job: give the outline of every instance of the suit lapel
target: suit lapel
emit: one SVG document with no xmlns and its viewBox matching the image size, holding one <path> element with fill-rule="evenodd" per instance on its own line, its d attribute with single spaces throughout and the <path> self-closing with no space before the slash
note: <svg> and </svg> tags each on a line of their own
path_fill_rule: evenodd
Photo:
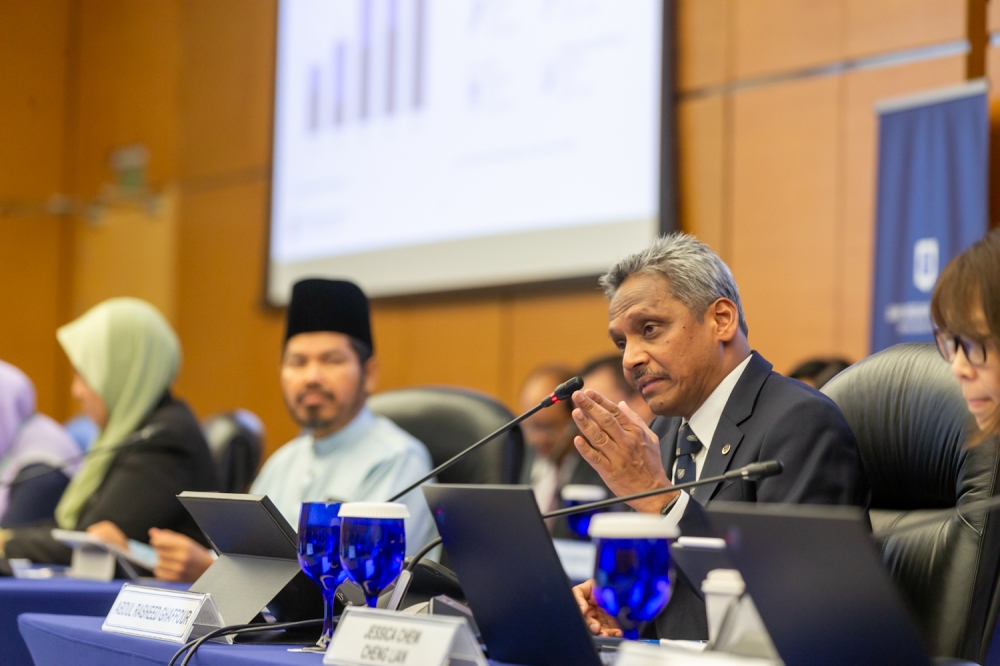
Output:
<svg viewBox="0 0 1000 666">
<path fill-rule="evenodd" d="M 720 475 L 726 472 L 743 437 L 743 432 L 727 418 L 725 410 L 720 419 L 699 478 L 707 478 Z M 691 492 L 692 496 L 700 503 L 704 505 L 709 501 L 719 487 L 719 482 L 694 488 Z"/>
<path fill-rule="evenodd" d="M 759 393 L 772 368 L 771 364 L 754 351 L 751 359 L 732 392 L 721 416 L 699 478 L 706 478 L 720 475 L 726 472 L 735 456 L 744 434 L 739 425 L 751 416 Z M 704 505 L 713 497 L 720 484 L 716 483 L 694 488 L 691 494 L 700 503 Z"/>
</svg>

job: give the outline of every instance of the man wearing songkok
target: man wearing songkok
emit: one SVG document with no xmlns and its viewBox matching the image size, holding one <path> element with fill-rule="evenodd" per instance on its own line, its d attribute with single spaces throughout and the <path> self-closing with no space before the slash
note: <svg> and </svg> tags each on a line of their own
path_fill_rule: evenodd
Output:
<svg viewBox="0 0 1000 666">
<path fill-rule="evenodd" d="M 423 444 L 384 417 L 377 416 L 366 407 L 366 399 L 375 387 L 378 369 L 371 332 L 368 300 L 359 287 L 347 281 L 308 279 L 294 285 L 288 312 L 280 382 L 288 410 L 305 432 L 280 448 L 269 458 L 251 487 L 251 493 L 267 495 L 292 526 L 297 525 L 302 501 L 384 501 L 431 471 L 431 457 Z M 150 542 L 160 555 L 156 575 L 167 580 L 194 581 L 212 562 L 211 555 L 189 539 L 164 530 L 152 530 Z M 417 489 L 398 500 L 407 504 L 411 517 L 406 520 L 407 551 L 412 554 L 437 535 L 422 493 Z"/>
<path fill-rule="evenodd" d="M 736 283 L 724 262 L 704 244 L 685 234 L 671 234 L 656 241 L 649 249 L 623 259 L 600 279 L 609 299 L 609 335 L 621 351 L 624 375 L 637 387 L 657 418 L 649 427 L 625 402 L 616 404 L 590 388 L 574 393 L 574 419 L 583 436 L 573 440 L 576 447 L 616 495 L 623 496 L 715 476 L 754 462 L 778 459 L 784 464 L 783 474 L 755 482 L 736 481 L 708 484 L 688 492 L 674 491 L 630 503 L 636 511 L 661 514 L 680 525 L 682 535 L 705 536 L 706 521 L 701 506 L 715 500 L 755 502 L 866 505 L 870 494 L 856 442 L 844 417 L 832 400 L 800 382 L 779 375 L 748 343 L 748 329 Z M 656 621 L 656 632 L 660 638 L 707 639 L 705 609 L 690 587 L 702 581 L 679 581 L 669 605 Z M 592 632 L 618 633 L 615 623 L 594 603 L 591 580 L 573 590 Z"/>
</svg>

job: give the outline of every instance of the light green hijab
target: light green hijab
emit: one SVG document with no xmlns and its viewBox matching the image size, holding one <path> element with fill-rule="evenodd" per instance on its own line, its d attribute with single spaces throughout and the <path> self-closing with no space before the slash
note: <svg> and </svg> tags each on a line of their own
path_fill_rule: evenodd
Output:
<svg viewBox="0 0 1000 666">
<path fill-rule="evenodd" d="M 136 430 L 171 385 L 179 369 L 180 359 L 179 341 L 166 319 L 148 302 L 132 298 L 114 298 L 99 304 L 77 319 L 57 330 L 57 338 L 75 370 L 103 400 L 108 417 L 80 470 L 74 476 L 57 505 L 55 516 L 60 528 L 71 529 L 75 527 L 84 504 L 103 481 L 114 456 L 110 451 Z"/>
</svg>

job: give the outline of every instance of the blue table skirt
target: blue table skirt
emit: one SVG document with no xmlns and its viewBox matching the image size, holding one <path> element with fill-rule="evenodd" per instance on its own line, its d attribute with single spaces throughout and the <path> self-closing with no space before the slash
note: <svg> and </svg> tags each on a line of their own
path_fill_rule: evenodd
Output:
<svg viewBox="0 0 1000 666">
<path fill-rule="evenodd" d="M 33 614 L 24 614 L 18 620 L 22 635 L 36 666 L 61 666 L 72 663 L 76 666 L 123 666 L 137 664 L 166 664 L 181 644 L 141 638 L 101 631 L 103 618 Z M 320 666 L 323 654 L 288 652 L 289 645 L 261 645 L 208 643 L 202 646 L 191 663 L 239 666 L 256 666 L 282 664 L 301 666 Z"/>
<path fill-rule="evenodd" d="M 61 578 L 42 580 L 30 580 L 11 578 L 0 578 L 0 666 L 31 666 L 32 660 L 18 630 L 17 619 L 21 613 L 51 613 L 56 614 L 105 616 L 111 607 L 124 581 L 98 582 Z"/>
<path fill-rule="evenodd" d="M 66 664 L 77 666 L 130 666 L 136 664 L 166 664 L 181 645 L 102 631 L 103 618 L 33 614 L 24 614 L 18 620 L 21 634 L 30 651 L 36 666 L 62 666 Z M 190 663 L 197 665 L 230 666 L 321 666 L 323 654 L 288 652 L 289 645 L 266 645 L 205 643 Z M 489 662 L 494 666 L 504 666 L 496 662 Z"/>
</svg>

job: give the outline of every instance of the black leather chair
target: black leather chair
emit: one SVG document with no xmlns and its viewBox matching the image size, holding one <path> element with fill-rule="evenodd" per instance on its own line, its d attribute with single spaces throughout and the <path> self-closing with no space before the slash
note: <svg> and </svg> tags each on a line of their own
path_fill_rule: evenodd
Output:
<svg viewBox="0 0 1000 666">
<path fill-rule="evenodd" d="M 449 387 L 418 387 L 383 392 L 369 398 L 368 405 L 372 411 L 389 419 L 425 444 L 436 467 L 514 418 L 506 407 L 490 396 L 469 390 Z M 439 483 L 493 484 L 510 484 L 518 482 L 524 454 L 523 437 L 518 426 L 508 433 L 486 444 L 439 475 L 437 479 Z"/>
<path fill-rule="evenodd" d="M 932 344 L 901 344 L 880 352 L 840 373 L 822 389 L 841 407 L 856 437 L 872 489 L 871 518 L 875 539 L 887 566 L 911 608 L 932 655 L 984 662 L 997 620 L 998 604 L 994 601 L 1000 557 L 1000 514 L 957 516 L 953 509 L 997 494 L 1000 462 L 996 437 L 970 448 L 966 441 L 972 426 L 959 386 Z M 933 523 L 907 530 L 907 525 L 937 517 Z"/>
<path fill-rule="evenodd" d="M 263 448 L 263 427 L 261 421 L 252 413 L 246 410 L 234 410 L 213 415 L 203 422 L 202 429 L 215 463 L 221 492 L 246 493 L 255 478 L 261 463 Z"/>
</svg>

